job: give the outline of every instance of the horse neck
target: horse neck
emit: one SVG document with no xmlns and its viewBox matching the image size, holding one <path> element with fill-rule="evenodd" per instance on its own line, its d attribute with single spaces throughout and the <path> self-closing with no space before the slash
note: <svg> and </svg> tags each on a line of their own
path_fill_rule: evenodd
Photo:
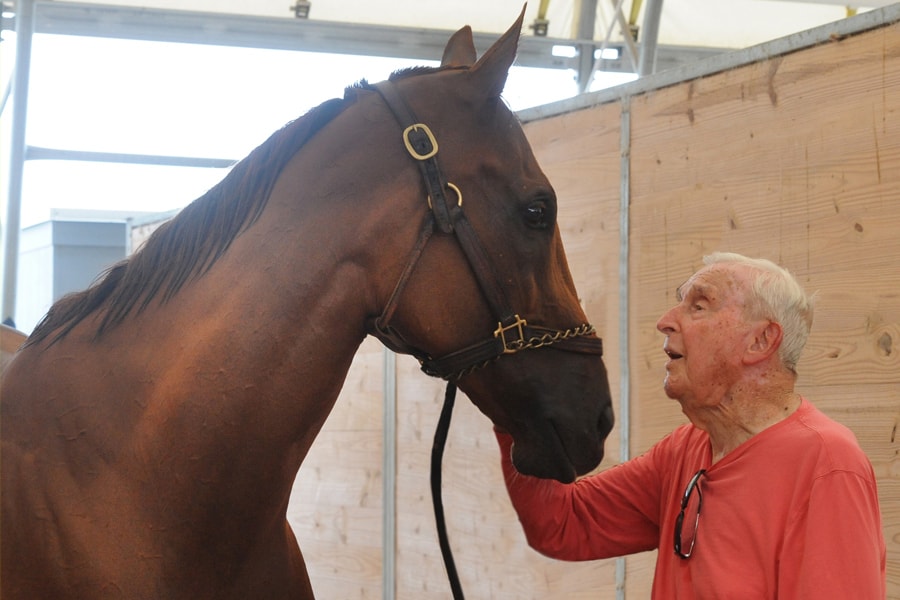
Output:
<svg viewBox="0 0 900 600">
<path fill-rule="evenodd" d="M 92 340 L 98 318 L 89 318 L 56 344 L 32 346 L 19 360 L 17 383 L 4 388 L 4 411 L 18 403 L 42 431 L 53 430 L 47 437 L 56 464 L 69 464 L 80 489 L 103 473 L 121 483 L 116 489 L 167 482 L 165 490 L 146 489 L 137 496 L 162 494 L 174 500 L 156 504 L 171 511 L 180 492 L 192 498 L 197 520 L 227 499 L 235 506 L 249 497 L 256 505 L 236 508 L 259 512 L 260 496 L 284 504 L 297 469 L 334 404 L 359 343 L 364 339 L 366 318 L 380 313 L 415 241 L 424 212 L 417 172 L 405 153 L 379 149 L 400 130 L 386 113 L 374 129 L 361 110 L 347 110 L 295 155 L 283 171 L 264 210 L 255 224 L 238 236 L 208 272 L 187 284 L 169 302 L 156 301 L 105 332 L 98 343 Z M 20 431 L 23 441 L 34 437 L 28 425 Z"/>
<path fill-rule="evenodd" d="M 221 429 L 233 429 L 233 437 L 225 439 L 217 432 L 196 442 L 209 444 L 195 455 L 229 457 L 229 465 L 244 465 L 249 473 L 261 465 L 283 464 L 281 484 L 288 484 L 335 402 L 354 354 L 364 337 L 367 317 L 378 313 L 397 279 L 416 237 L 424 211 L 416 168 L 402 152 L 371 152 L 391 133 L 400 139 L 400 131 L 391 118 L 381 119 L 383 132 L 366 123 L 364 110 L 347 110 L 292 159 L 277 182 L 265 211 L 251 228 L 239 237 L 212 270 L 180 293 L 184 296 L 158 310 L 169 311 L 178 304 L 178 313 L 168 315 L 183 331 L 180 356 L 169 362 L 168 374 L 178 426 L 184 435 L 195 435 L 198 422 L 210 422 L 210 414 L 184 410 L 184 403 L 209 402 L 217 407 L 212 417 Z"/>
</svg>

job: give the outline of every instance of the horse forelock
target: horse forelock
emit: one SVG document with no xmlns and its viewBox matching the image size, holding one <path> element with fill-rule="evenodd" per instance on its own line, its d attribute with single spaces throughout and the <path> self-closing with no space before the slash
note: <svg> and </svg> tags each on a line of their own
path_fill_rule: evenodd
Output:
<svg viewBox="0 0 900 600">
<path fill-rule="evenodd" d="M 96 331 L 95 338 L 119 324 L 134 311 L 140 312 L 156 298 L 168 301 L 190 281 L 204 274 L 228 249 L 235 238 L 257 220 L 265 208 L 277 178 L 293 155 L 326 124 L 351 103 L 353 98 L 329 100 L 284 126 L 234 166 L 225 178 L 155 231 L 139 251 L 100 275 L 88 289 L 68 295 L 54 304 L 29 337 L 26 345 L 37 343 L 56 331 L 53 343 L 62 338 L 89 315 L 102 308 L 107 309 Z"/>
</svg>

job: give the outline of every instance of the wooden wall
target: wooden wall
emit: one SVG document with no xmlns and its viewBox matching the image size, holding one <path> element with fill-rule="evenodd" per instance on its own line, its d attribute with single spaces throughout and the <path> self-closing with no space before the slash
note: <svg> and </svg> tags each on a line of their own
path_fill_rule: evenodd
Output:
<svg viewBox="0 0 900 600">
<path fill-rule="evenodd" d="M 589 316 L 604 338 L 616 398 L 621 390 L 619 291 L 627 291 L 630 383 L 630 455 L 642 452 L 684 420 L 677 405 L 661 392 L 664 358 L 655 319 L 675 302 L 673 289 L 702 264 L 702 255 L 721 249 L 770 258 L 791 269 L 809 290 L 818 292 L 816 323 L 800 366 L 799 390 L 829 415 L 852 428 L 876 468 L 888 550 L 888 598 L 900 599 L 900 190 L 900 26 L 893 24 L 803 49 L 529 122 L 525 127 L 540 161 L 559 193 L 561 226 L 573 272 Z M 359 354 L 338 405 L 300 473 L 290 515 L 321 598 L 382 598 L 382 349 L 370 339 Z M 549 560 L 528 549 L 503 487 L 490 423 L 462 396 L 458 401 L 444 462 L 444 500 L 451 540 L 466 594 L 471 598 L 526 599 L 615 598 L 615 561 L 575 564 Z M 396 475 L 396 598 L 425 600 L 450 597 L 431 514 L 428 474 L 431 440 L 443 393 L 442 384 L 421 374 L 413 360 L 401 356 L 397 361 Z M 650 553 L 626 559 L 626 598 L 648 599 L 655 555 Z M 623 148 L 630 181 L 627 279 L 619 280 L 620 214 Z M 618 461 L 621 430 L 617 427 L 607 445 L 607 465 Z M 631 136 L 622 141 L 623 114 Z"/>
</svg>

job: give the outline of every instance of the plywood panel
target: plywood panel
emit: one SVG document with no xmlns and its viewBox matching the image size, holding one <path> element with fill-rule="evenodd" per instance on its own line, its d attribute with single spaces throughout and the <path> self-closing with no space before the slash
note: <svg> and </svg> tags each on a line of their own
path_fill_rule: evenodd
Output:
<svg viewBox="0 0 900 600">
<path fill-rule="evenodd" d="M 367 339 L 355 357 L 343 389 L 332 412 L 314 443 L 295 481 L 288 512 L 288 519 L 295 533 L 306 561 L 313 587 L 318 597 L 366 600 L 382 597 L 382 527 L 383 353 L 381 345 L 373 339 Z"/>
</svg>

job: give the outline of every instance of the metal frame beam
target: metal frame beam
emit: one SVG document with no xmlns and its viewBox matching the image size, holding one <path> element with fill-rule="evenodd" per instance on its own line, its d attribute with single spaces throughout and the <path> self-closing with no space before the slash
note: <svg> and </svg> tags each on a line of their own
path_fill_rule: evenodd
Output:
<svg viewBox="0 0 900 600">
<path fill-rule="evenodd" d="M 37 1 L 35 32 L 41 33 L 245 47 L 430 60 L 439 60 L 451 31 L 445 30 L 371 25 L 298 19 L 105 5 L 70 2 Z M 583 47 L 592 46 L 592 42 L 529 36 L 523 36 L 518 51 L 518 65 L 548 68 L 577 68 L 576 58 L 553 56 L 553 46 L 560 45 Z M 474 32 L 474 41 L 480 54 L 496 40 L 497 35 Z"/>
<path fill-rule="evenodd" d="M 39 0 L 33 1 L 35 13 L 35 33 L 40 33 L 216 45 L 430 60 L 438 60 L 443 50 L 451 30 L 388 26 L 230 14 Z M 588 38 L 591 32 L 582 27 L 578 31 L 580 39 L 551 38 L 525 35 L 520 40 L 516 65 L 528 67 L 571 69 L 579 73 L 581 56 L 591 61 L 601 42 Z M 662 67 L 691 62 L 701 57 L 722 53 L 724 49 L 677 46 L 663 46 L 658 49 Z M 498 34 L 473 32 L 476 48 L 481 55 L 496 39 Z M 630 64 L 619 61 L 604 61 L 604 71 L 634 72 Z M 568 46 L 577 49 L 573 56 L 555 56 L 553 48 L 558 46 Z M 6 18 L 1 27 L 8 29 L 14 25 Z M 596 9 L 596 0 L 589 0 L 586 7 Z M 592 26 L 594 20 L 586 20 L 582 11 L 581 19 Z M 618 42 L 609 47 L 620 47 Z"/>
<path fill-rule="evenodd" d="M 7 197 L 6 219 L 3 225 L 4 232 L 3 245 L 3 282 L 0 309 L 0 319 L 5 324 L 14 324 L 16 302 L 21 220 L 21 203 L 26 147 L 25 130 L 28 99 L 32 41 L 35 18 L 35 8 L 33 0 L 19 0 L 17 4 L 16 35 L 16 64 L 12 82 L 13 113 L 11 130 L 9 177 Z"/>
</svg>

